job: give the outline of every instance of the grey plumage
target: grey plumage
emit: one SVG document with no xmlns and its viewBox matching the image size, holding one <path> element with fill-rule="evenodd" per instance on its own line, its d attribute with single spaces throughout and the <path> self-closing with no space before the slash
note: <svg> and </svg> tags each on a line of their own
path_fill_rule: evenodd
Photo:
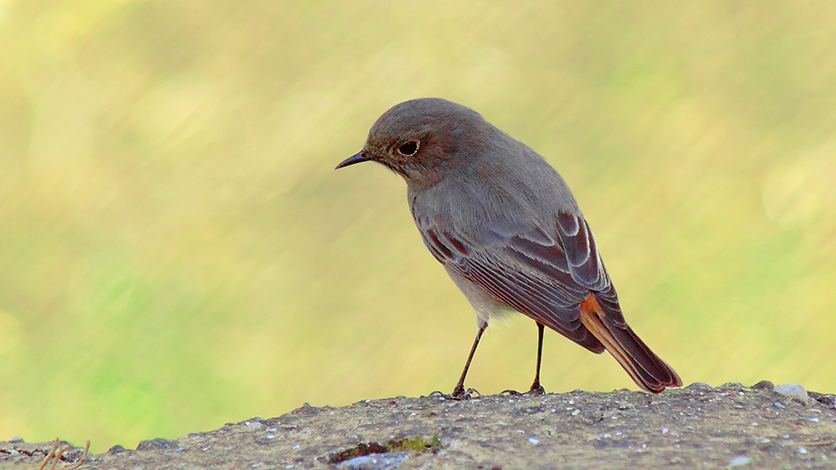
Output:
<svg viewBox="0 0 836 470">
<path fill-rule="evenodd" d="M 406 179 L 410 209 L 426 246 L 445 269 L 476 310 L 481 329 L 454 395 L 462 395 L 466 371 L 488 318 L 504 310 L 513 309 L 535 320 L 542 331 L 543 324 L 597 354 L 608 349 L 641 388 L 659 393 L 666 387 L 682 385 L 679 377 L 640 340 L 625 322 L 614 288 L 598 252 L 592 233 L 566 182 L 540 155 L 495 127 L 469 108 L 441 99 L 430 98 L 404 102 L 385 112 L 372 127 L 363 151 L 340 164 L 338 168 L 370 159 L 386 165 Z M 538 371 L 532 390 L 539 389 L 539 350 Z"/>
</svg>

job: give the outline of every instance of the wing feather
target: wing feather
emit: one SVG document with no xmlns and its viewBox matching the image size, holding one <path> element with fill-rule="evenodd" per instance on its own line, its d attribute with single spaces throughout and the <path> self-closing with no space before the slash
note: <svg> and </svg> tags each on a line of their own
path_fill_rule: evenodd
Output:
<svg viewBox="0 0 836 470">
<path fill-rule="evenodd" d="M 444 265 L 450 267 L 466 279 L 477 284 L 497 300 L 542 323 L 595 352 L 601 352 L 604 348 L 598 340 L 588 332 L 579 319 L 581 303 L 588 298 L 593 288 L 609 288 L 611 284 L 598 255 L 591 233 L 583 217 L 569 215 L 555 222 L 556 232 L 553 236 L 537 225 L 524 230 L 493 231 L 480 239 L 491 242 L 478 244 L 467 241 L 472 238 L 442 227 L 451 227 L 453 224 L 430 223 L 429 219 L 416 216 L 416 223 L 429 250 Z"/>
</svg>

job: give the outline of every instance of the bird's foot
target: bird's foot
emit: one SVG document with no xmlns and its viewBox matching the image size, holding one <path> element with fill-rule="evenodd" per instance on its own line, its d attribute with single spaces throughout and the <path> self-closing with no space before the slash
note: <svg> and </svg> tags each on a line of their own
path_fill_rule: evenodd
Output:
<svg viewBox="0 0 836 470">
<path fill-rule="evenodd" d="M 500 392 L 500 395 L 519 397 L 524 396 L 536 396 L 543 395 L 546 393 L 544 388 L 540 385 L 535 383 L 528 392 L 522 393 L 511 389 Z"/>
<path fill-rule="evenodd" d="M 546 393 L 545 389 L 539 383 L 535 383 L 526 394 L 527 395 L 534 396 L 545 395 Z"/>
<path fill-rule="evenodd" d="M 440 392 L 433 392 L 432 396 L 439 396 L 450 400 L 459 401 L 465 400 L 476 399 L 481 398 L 481 394 L 474 388 L 470 388 L 466 390 L 462 386 L 457 386 L 454 390 L 450 395 L 443 394 Z"/>
</svg>

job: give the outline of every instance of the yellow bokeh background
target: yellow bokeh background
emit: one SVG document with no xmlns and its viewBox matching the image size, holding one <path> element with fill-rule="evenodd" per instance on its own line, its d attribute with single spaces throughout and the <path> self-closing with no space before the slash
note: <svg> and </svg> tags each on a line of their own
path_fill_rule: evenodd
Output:
<svg viewBox="0 0 836 470">
<path fill-rule="evenodd" d="M 588 218 L 631 325 L 688 382 L 797 382 L 819 392 L 836 392 L 836 373 L 831 365 L 836 338 L 836 4 L 829 2 L 666 2 L 286 1 L 200 2 L 196 1 L 0 0 L 0 439 L 93 441 L 94 452 L 155 437 L 172 438 L 256 416 L 274 417 L 304 404 L 339 406 L 366 399 L 452 390 L 476 330 L 473 310 L 423 246 L 409 216 L 403 181 L 378 165 L 365 164 L 334 172 L 334 165 L 361 148 L 371 123 L 390 106 L 414 97 L 439 96 L 468 105 L 545 156 L 568 181 Z M 533 376 L 536 330 L 533 322 L 518 316 L 486 332 L 467 383 L 489 395 L 510 388 L 526 390 Z M 548 391 L 636 389 L 629 378 L 608 356 L 595 356 L 551 332 L 545 342 L 543 384 Z"/>
</svg>

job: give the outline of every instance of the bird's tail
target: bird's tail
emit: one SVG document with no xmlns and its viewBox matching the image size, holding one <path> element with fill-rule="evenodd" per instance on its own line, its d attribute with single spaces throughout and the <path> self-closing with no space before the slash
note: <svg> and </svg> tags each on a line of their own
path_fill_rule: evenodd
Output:
<svg viewBox="0 0 836 470">
<path fill-rule="evenodd" d="M 606 349 L 619 363 L 642 390 L 654 393 L 660 393 L 667 387 L 678 387 L 682 385 L 682 381 L 675 371 L 649 349 L 645 343 L 636 335 L 628 325 L 617 325 L 606 317 L 607 315 L 593 294 L 581 304 L 580 319 L 583 325 L 603 344 Z"/>
</svg>

